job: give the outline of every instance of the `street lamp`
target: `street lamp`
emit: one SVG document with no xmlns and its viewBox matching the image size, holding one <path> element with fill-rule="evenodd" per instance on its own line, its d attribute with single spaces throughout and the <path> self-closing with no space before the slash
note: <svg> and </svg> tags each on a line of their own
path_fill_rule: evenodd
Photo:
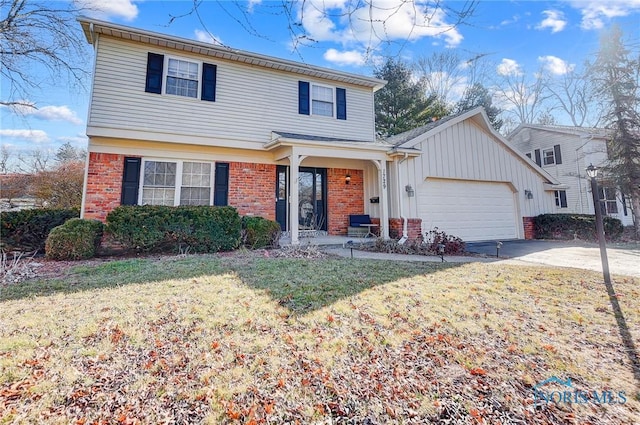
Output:
<svg viewBox="0 0 640 425">
<path fill-rule="evenodd" d="M 586 168 L 586 172 L 590 180 L 594 207 L 596 219 L 596 230 L 598 238 L 604 279 L 605 284 L 611 284 L 609 269 L 604 230 L 602 212 L 600 206 L 600 202 L 598 198 L 598 188 L 596 179 L 599 169 L 591 164 Z"/>
</svg>

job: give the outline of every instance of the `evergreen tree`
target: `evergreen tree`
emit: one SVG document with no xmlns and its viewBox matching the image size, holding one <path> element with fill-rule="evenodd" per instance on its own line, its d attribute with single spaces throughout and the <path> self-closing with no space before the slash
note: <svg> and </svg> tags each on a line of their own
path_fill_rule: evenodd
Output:
<svg viewBox="0 0 640 425">
<path fill-rule="evenodd" d="M 447 106 L 435 96 L 426 97 L 424 80 L 414 79 L 410 68 L 404 62 L 387 59 L 383 66 L 374 71 L 375 77 L 387 80 L 387 85 L 375 93 L 376 127 L 376 132 L 379 137 L 385 137 L 401 133 L 425 124 L 435 118 L 440 118 L 448 114 Z"/>
<path fill-rule="evenodd" d="M 640 62 L 637 57 L 632 57 L 623 42 L 622 33 L 619 27 L 615 26 L 607 33 L 603 34 L 600 43 L 600 48 L 595 61 L 591 68 L 591 75 L 598 94 L 605 102 L 605 125 L 613 132 L 608 147 L 608 153 L 610 164 L 607 168 L 608 173 L 618 184 L 622 192 L 631 196 L 636 236 L 640 238 L 640 100 Z"/>
<path fill-rule="evenodd" d="M 491 124 L 496 131 L 499 131 L 503 124 L 503 120 L 498 118 L 502 110 L 492 105 L 492 97 L 486 87 L 479 83 L 476 83 L 466 89 L 462 99 L 456 104 L 455 113 L 461 113 L 472 109 L 479 106 L 483 106 Z"/>
</svg>

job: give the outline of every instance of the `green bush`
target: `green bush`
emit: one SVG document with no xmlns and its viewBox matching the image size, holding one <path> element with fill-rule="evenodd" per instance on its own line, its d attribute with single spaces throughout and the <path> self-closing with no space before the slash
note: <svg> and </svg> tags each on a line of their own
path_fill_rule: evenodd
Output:
<svg viewBox="0 0 640 425">
<path fill-rule="evenodd" d="M 104 227 L 103 223 L 97 220 L 89 220 L 77 218 L 72 218 L 63 224 L 52 229 L 47 238 L 45 248 L 46 258 L 56 260 L 77 260 L 93 258 L 100 244 Z"/>
<path fill-rule="evenodd" d="M 541 239 L 552 239 L 571 240 L 575 238 L 589 241 L 593 241 L 597 240 L 595 215 L 579 214 L 545 214 L 535 217 L 534 223 L 536 238 Z M 605 233 L 607 240 L 617 240 L 622 235 L 624 228 L 620 220 L 612 217 L 604 217 L 603 221 Z"/>
<path fill-rule="evenodd" d="M 250 249 L 269 248 L 277 248 L 279 245 L 279 240 L 281 233 L 281 227 L 279 223 L 274 221 L 268 220 L 264 218 L 255 216 L 246 216 L 242 218 L 242 241 L 244 246 Z"/>
<path fill-rule="evenodd" d="M 0 213 L 0 239 L 2 247 L 5 251 L 23 251 L 27 252 L 36 251 L 44 251 L 47 237 L 52 229 L 64 223 L 71 218 L 79 217 L 79 209 L 46 209 L 33 209 L 17 211 L 4 212 Z"/>
<path fill-rule="evenodd" d="M 239 247 L 241 232 L 241 218 L 233 207 L 187 206 L 172 207 L 166 206 L 119 206 L 107 215 L 107 232 L 129 249 L 140 252 L 214 252 L 231 250 Z"/>
</svg>

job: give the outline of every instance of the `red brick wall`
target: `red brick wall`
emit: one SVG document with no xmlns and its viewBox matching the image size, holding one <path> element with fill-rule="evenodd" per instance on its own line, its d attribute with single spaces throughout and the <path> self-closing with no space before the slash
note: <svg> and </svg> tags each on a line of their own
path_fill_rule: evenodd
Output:
<svg viewBox="0 0 640 425">
<path fill-rule="evenodd" d="M 535 239 L 536 235 L 535 234 L 535 230 L 534 221 L 535 217 L 523 217 L 524 233 L 524 238 L 528 240 L 533 239 Z"/>
<path fill-rule="evenodd" d="M 241 215 L 247 215 L 249 214 L 262 217 L 271 220 L 275 220 L 276 165 L 264 164 L 242 163 L 230 163 L 229 178 L 229 183 L 228 204 L 236 208 Z"/>
<path fill-rule="evenodd" d="M 327 170 L 328 209 L 328 233 L 332 235 L 347 235 L 348 231 L 349 214 L 364 214 L 364 191 L 363 170 L 332 168 Z M 345 184 L 345 177 L 348 173 L 352 177 L 349 184 Z"/>
<path fill-rule="evenodd" d="M 407 218 L 407 235 L 410 240 L 422 239 L 421 222 L 422 220 L 419 218 Z M 394 239 L 400 239 L 403 234 L 403 220 L 399 218 L 389 218 L 389 236 Z"/>
<path fill-rule="evenodd" d="M 84 217 L 90 219 L 98 219 L 105 222 L 107 214 L 116 207 L 120 205 L 121 195 L 121 189 L 124 160 L 124 155 L 100 153 L 92 153 L 89 154 L 89 165 L 87 179 L 87 186 L 84 209 Z"/>
</svg>

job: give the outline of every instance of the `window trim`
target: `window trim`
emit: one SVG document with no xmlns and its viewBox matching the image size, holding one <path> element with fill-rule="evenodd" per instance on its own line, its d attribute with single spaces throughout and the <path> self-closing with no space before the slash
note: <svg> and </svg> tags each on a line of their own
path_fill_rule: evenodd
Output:
<svg viewBox="0 0 640 425">
<path fill-rule="evenodd" d="M 164 64 L 162 84 L 162 95 L 172 96 L 176 98 L 196 100 L 201 100 L 202 80 L 203 61 L 195 59 L 178 56 L 164 54 Z M 194 97 L 170 93 L 167 92 L 168 82 L 169 61 L 170 59 L 186 62 L 194 63 L 198 65 L 197 76 L 197 83 L 196 96 Z"/>
<path fill-rule="evenodd" d="M 336 117 L 337 104 L 336 93 L 336 87 L 312 82 L 310 82 L 309 93 L 309 99 L 310 115 L 313 116 L 329 118 L 335 119 Z M 314 109 L 313 104 L 314 100 L 313 93 L 313 87 L 319 87 L 323 88 L 330 89 L 332 94 L 332 115 L 326 115 L 314 113 Z M 318 100 L 320 102 L 328 103 L 329 102 Z"/>
<path fill-rule="evenodd" d="M 598 186 L 598 200 L 602 208 L 603 206 L 603 214 L 608 216 L 617 215 L 619 214 L 617 195 L 618 192 L 616 188 L 605 184 L 599 183 Z M 611 211 L 612 208 L 608 207 L 612 203 L 616 211 Z M 611 194 L 613 191 L 613 198 L 607 198 L 607 194 Z M 602 192 L 602 197 L 600 197 L 600 192 Z"/>
<path fill-rule="evenodd" d="M 147 162 L 157 162 L 176 163 L 176 176 L 174 192 L 174 201 L 172 206 L 181 206 L 180 202 L 182 187 L 182 180 L 183 166 L 184 162 L 206 163 L 211 164 L 210 181 L 209 206 L 214 206 L 215 162 L 196 159 L 178 159 L 170 158 L 148 157 L 142 157 L 141 162 L 139 178 L 139 184 L 137 205 L 143 205 L 144 175 L 145 166 Z"/>
<path fill-rule="evenodd" d="M 542 149 L 542 163 L 545 167 L 546 166 L 556 165 L 555 150 L 555 148 L 548 148 L 546 149 Z M 547 163 L 547 157 L 548 159 L 547 153 L 551 151 L 551 155 L 550 157 L 552 160 L 552 162 Z"/>
<path fill-rule="evenodd" d="M 567 195 L 566 190 L 555 190 L 554 192 L 555 204 L 557 208 L 568 208 L 567 197 Z M 562 197 L 561 192 L 564 192 L 564 206 L 562 203 Z"/>
</svg>

